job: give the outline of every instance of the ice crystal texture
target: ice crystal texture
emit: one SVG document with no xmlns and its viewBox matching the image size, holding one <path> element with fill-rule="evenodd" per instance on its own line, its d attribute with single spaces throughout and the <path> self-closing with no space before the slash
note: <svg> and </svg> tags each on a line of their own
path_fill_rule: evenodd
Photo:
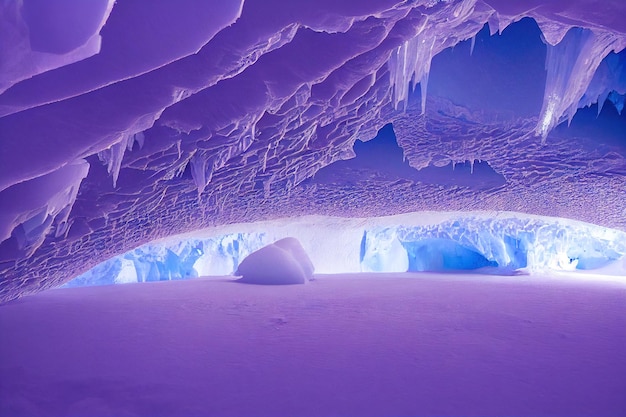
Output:
<svg viewBox="0 0 626 417">
<path fill-rule="evenodd" d="M 296 258 L 308 280 L 314 269 L 321 273 L 394 272 L 414 272 L 425 271 L 448 272 L 471 271 L 494 274 L 541 273 L 584 271 L 615 275 L 626 275 L 626 232 L 579 222 L 501 213 L 495 217 L 488 213 L 428 219 L 428 214 L 406 215 L 402 218 L 356 219 L 352 221 L 320 216 L 302 219 L 281 219 L 282 230 L 277 230 L 276 223 L 264 223 L 239 225 L 239 233 L 203 232 L 212 236 L 182 236 L 148 244 L 107 261 L 67 283 L 68 287 L 187 279 L 203 276 L 243 275 L 240 264 L 253 253 L 272 246 L 275 241 L 284 241 L 283 234 L 297 236 L 302 245 Z M 272 270 L 249 261 L 246 271 L 260 272 Z"/>
<path fill-rule="evenodd" d="M 626 124 L 623 110 L 625 90 L 626 3 L 617 0 L 602 2 L 471 0 L 362 1 L 220 0 L 145 3 L 124 1 L 28 0 L 0 4 L 0 301 L 60 285 L 104 261 L 159 238 L 224 224 L 314 214 L 362 218 L 425 210 L 454 211 L 483 210 L 519 212 L 576 219 L 622 230 L 626 230 Z M 364 147 L 387 125 L 396 137 L 395 147 L 370 152 Z"/>
</svg>

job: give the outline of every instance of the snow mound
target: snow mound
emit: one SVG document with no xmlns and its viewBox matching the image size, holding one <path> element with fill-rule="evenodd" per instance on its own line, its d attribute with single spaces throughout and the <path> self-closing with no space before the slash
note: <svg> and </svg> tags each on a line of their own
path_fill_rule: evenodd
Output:
<svg viewBox="0 0 626 417">
<path fill-rule="evenodd" d="M 303 284 L 312 278 L 314 269 L 313 265 L 306 252 L 298 240 L 292 237 L 288 237 L 279 240 L 252 253 L 241 262 L 235 274 L 242 277 L 241 281 L 249 283 L 267 285 Z"/>
</svg>

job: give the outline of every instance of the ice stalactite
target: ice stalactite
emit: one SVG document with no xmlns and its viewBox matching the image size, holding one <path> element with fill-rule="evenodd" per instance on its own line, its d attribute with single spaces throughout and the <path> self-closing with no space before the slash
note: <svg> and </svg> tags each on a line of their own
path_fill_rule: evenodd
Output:
<svg viewBox="0 0 626 417">
<path fill-rule="evenodd" d="M 626 61 L 626 53 L 618 54 L 611 53 L 600 63 L 585 93 L 581 99 L 578 106 L 580 108 L 593 105 L 591 104 L 598 103 L 598 113 L 599 115 L 606 100 L 609 99 L 615 106 L 620 114 L 623 107 L 623 98 L 626 93 L 626 72 L 624 68 Z"/>
<path fill-rule="evenodd" d="M 493 15 L 493 10 L 477 10 L 476 5 L 476 0 L 464 0 L 454 3 L 449 3 L 424 19 L 416 29 L 416 36 L 406 41 L 392 51 L 388 63 L 390 75 L 390 81 L 393 91 L 392 101 L 396 109 L 406 109 L 411 91 L 419 82 L 421 93 L 421 110 L 424 115 L 427 92 L 428 81 L 433 57 L 446 47 L 452 46 L 460 40 L 473 38 L 489 15 Z M 453 36 L 448 35 L 447 31 L 452 29 L 455 31 Z M 433 3 L 430 7 L 437 7 Z M 468 19 L 471 23 L 467 23 Z"/>
<path fill-rule="evenodd" d="M 509 16 L 501 14 L 497 12 L 492 10 L 492 11 L 486 20 L 486 22 L 489 28 L 490 35 L 493 36 L 497 34 L 500 34 L 515 20 L 513 16 Z"/>
<path fill-rule="evenodd" d="M 131 151 L 135 143 L 138 143 L 139 147 L 142 148 L 144 143 L 145 138 L 143 132 L 137 132 L 139 133 L 126 135 L 118 142 L 112 145 L 108 148 L 98 153 L 99 160 L 107 166 L 107 172 L 113 177 L 113 187 L 116 187 L 123 158 L 126 150 Z"/>
<path fill-rule="evenodd" d="M 549 133 L 557 124 L 566 119 L 570 122 L 579 107 L 579 103 L 589 86 L 602 60 L 612 51 L 618 51 L 624 48 L 626 41 L 612 33 L 579 28 L 572 28 L 558 44 L 554 45 L 547 44 L 546 69 L 547 75 L 542 109 L 535 133 L 545 141 Z"/>
<path fill-rule="evenodd" d="M 202 194 L 211 178 L 207 179 L 206 175 L 207 165 L 207 159 L 204 155 L 200 153 L 196 153 L 190 160 L 192 177 L 196 186 L 198 190 L 198 195 Z"/>
<path fill-rule="evenodd" d="M 415 87 L 419 82 L 421 91 L 421 101 L 422 115 L 425 111 L 425 106 L 428 80 L 432 58 L 434 54 L 434 47 L 436 39 L 434 35 L 426 35 L 424 34 L 407 41 L 393 51 L 389 60 L 389 66 L 391 83 L 393 88 L 393 102 L 396 109 L 406 109 L 411 87 Z"/>
<path fill-rule="evenodd" d="M 626 99 L 626 94 L 620 94 L 615 91 L 612 91 L 608 96 L 608 98 L 614 105 L 619 114 L 621 115 L 625 105 Z"/>
<path fill-rule="evenodd" d="M 42 244 L 46 236 L 53 232 L 57 236 L 65 235 L 69 228 L 69 216 L 77 196 L 80 184 L 89 172 L 89 164 L 84 160 L 79 160 L 62 167 L 47 175 L 17 184 L 3 191 L 0 200 L 0 224 L 5 225 L 0 231 L 0 243 L 14 234 L 19 248 L 31 254 Z"/>
<path fill-rule="evenodd" d="M 143 146 L 145 141 L 145 136 L 143 132 L 139 132 L 133 135 L 132 136 L 132 140 L 129 140 L 128 145 L 128 150 L 131 151 L 135 143 L 137 143 L 140 149 L 144 147 Z M 180 155 L 180 150 L 179 153 Z"/>
</svg>

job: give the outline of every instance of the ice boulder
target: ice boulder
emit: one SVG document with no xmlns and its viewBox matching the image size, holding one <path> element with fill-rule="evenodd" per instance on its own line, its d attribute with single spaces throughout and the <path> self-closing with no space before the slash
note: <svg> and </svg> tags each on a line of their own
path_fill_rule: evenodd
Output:
<svg viewBox="0 0 626 417">
<path fill-rule="evenodd" d="M 279 240 L 260 249 L 252 253 L 243 260 L 234 274 L 242 277 L 240 281 L 250 283 L 268 285 L 303 284 L 312 278 L 314 267 L 309 257 L 299 241 L 295 238 L 291 237 L 287 237 Z"/>
</svg>

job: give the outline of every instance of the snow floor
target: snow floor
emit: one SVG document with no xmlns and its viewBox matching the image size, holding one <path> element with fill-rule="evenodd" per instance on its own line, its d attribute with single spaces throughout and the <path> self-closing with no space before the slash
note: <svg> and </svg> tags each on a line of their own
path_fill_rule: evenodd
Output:
<svg viewBox="0 0 626 417">
<path fill-rule="evenodd" d="M 290 286 L 259 286 L 232 282 L 232 277 L 94 287 L 56 289 L 0 305 L 0 416 L 404 416 L 626 416 L 626 284 L 618 282 L 559 278 L 421 274 L 392 274 L 318 275 L 311 284 Z"/>
</svg>

